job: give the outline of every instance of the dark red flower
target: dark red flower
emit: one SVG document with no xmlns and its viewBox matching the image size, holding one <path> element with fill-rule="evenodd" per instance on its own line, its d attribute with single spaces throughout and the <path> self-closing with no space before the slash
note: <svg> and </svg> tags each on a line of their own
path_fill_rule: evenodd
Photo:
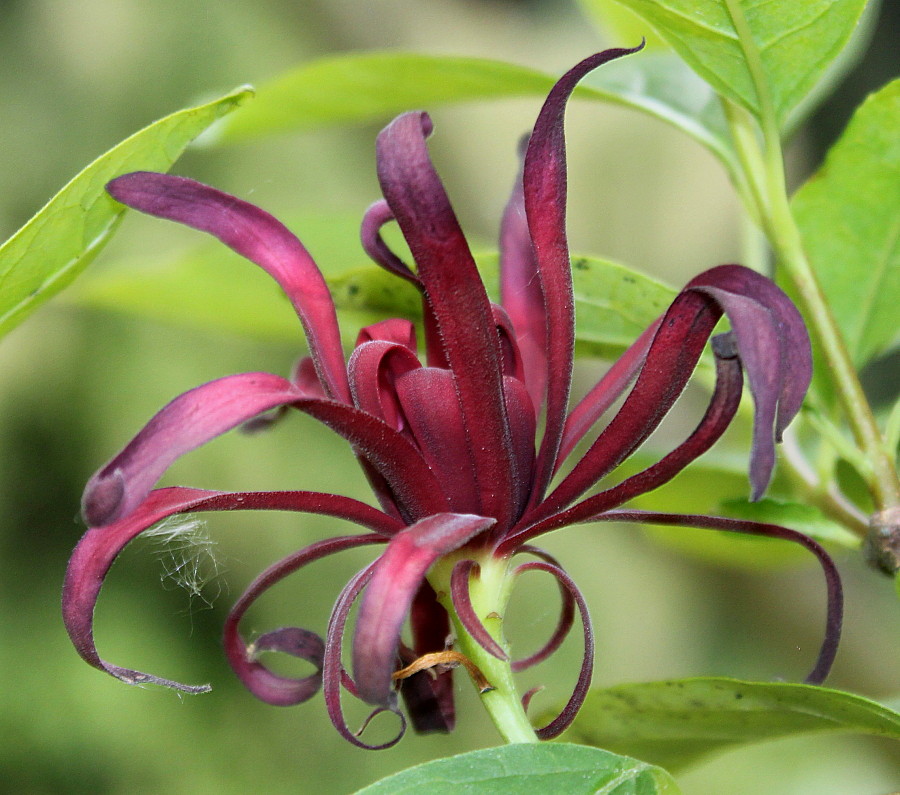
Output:
<svg viewBox="0 0 900 795">
<path fill-rule="evenodd" d="M 348 729 L 340 708 L 341 687 L 378 708 L 398 712 L 394 672 L 424 655 L 442 650 L 454 619 L 490 656 L 509 659 L 503 638 L 485 627 L 470 598 L 470 586 L 483 566 L 526 552 L 538 558 L 508 571 L 510 576 L 536 569 L 555 576 L 564 598 L 558 627 L 542 650 L 510 666 L 517 671 L 544 659 L 557 648 L 573 623 L 576 605 L 584 626 L 585 654 L 580 679 L 565 711 L 537 734 L 554 737 L 570 722 L 586 694 L 594 655 L 590 623 L 581 594 L 556 560 L 529 544 L 542 533 L 583 521 L 637 521 L 702 527 L 790 539 L 814 552 L 829 583 L 826 639 L 809 681 L 822 682 L 834 658 L 841 621 L 840 582 L 832 562 L 817 542 L 786 528 L 726 518 L 639 512 L 621 506 L 671 479 L 719 439 L 737 411 L 745 371 L 756 406 L 749 473 L 754 499 L 764 493 L 773 470 L 775 441 L 799 409 L 811 376 L 810 343 L 800 315 L 784 293 L 765 277 L 738 265 L 722 265 L 697 276 L 584 398 L 569 409 L 575 334 L 572 285 L 565 227 L 566 175 L 563 115 L 568 96 L 587 71 L 633 50 L 609 50 L 584 60 L 555 84 L 537 119 L 501 230 L 501 305 L 492 304 L 425 145 L 432 124 L 424 112 L 398 116 L 377 138 L 377 165 L 384 198 L 368 209 L 361 228 L 364 247 L 378 264 L 418 287 L 423 303 L 425 361 L 420 360 L 414 325 L 405 319 L 388 320 L 362 330 L 349 362 L 345 363 L 334 305 L 322 275 L 304 247 L 281 223 L 257 207 L 188 179 L 153 173 L 130 173 L 108 184 L 111 195 L 130 207 L 208 232 L 270 273 L 291 300 L 306 332 L 310 353 L 290 379 L 260 372 L 229 376 L 195 388 L 172 401 L 86 485 L 82 511 L 89 528 L 73 554 L 64 587 L 63 610 L 68 632 L 84 660 L 130 684 L 154 683 L 192 692 L 203 690 L 111 665 L 98 656 L 91 631 L 94 606 L 107 569 L 128 541 L 167 516 L 188 512 L 268 509 L 324 514 L 355 522 L 368 532 L 316 542 L 263 571 L 234 606 L 226 622 L 224 642 L 229 662 L 251 692 L 272 705 L 304 702 L 321 687 L 336 729 L 351 742 L 370 748 Z M 346 497 L 305 491 L 226 493 L 176 487 L 150 490 L 174 459 L 230 429 L 287 407 L 312 415 L 350 443 L 373 487 L 380 509 Z M 241 616 L 261 592 L 306 564 L 339 551 L 368 544 L 386 544 L 384 552 L 343 587 L 323 639 L 305 629 L 281 628 L 247 643 L 238 632 Z M 647 440 L 682 392 L 723 313 L 732 330 L 713 339 L 717 383 L 703 419 L 681 444 L 647 470 L 590 496 L 583 496 Z M 449 730 L 454 722 L 451 672 L 415 673 L 400 684 L 413 725 L 420 730 Z M 260 651 L 280 651 L 309 660 L 320 670 L 300 680 L 275 674 L 258 661 Z M 397 222 L 416 263 L 413 271 L 379 237 L 382 225 Z M 633 382 L 619 410 L 577 462 L 571 452 Z M 352 647 L 352 677 L 340 661 L 345 624 L 356 598 L 361 600 Z M 447 591 L 438 594 L 425 576 L 443 566 Z M 401 629 L 411 615 L 412 645 L 401 643 Z"/>
</svg>

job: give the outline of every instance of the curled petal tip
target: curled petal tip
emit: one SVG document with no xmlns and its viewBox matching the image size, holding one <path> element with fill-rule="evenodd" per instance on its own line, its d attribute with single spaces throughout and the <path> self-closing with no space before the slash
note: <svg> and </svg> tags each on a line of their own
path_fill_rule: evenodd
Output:
<svg viewBox="0 0 900 795">
<path fill-rule="evenodd" d="M 82 500 L 82 516 L 87 525 L 91 527 L 103 526 L 111 523 L 120 517 L 125 495 L 125 480 L 121 470 L 117 469 L 106 475 L 99 474 L 87 485 Z"/>
</svg>

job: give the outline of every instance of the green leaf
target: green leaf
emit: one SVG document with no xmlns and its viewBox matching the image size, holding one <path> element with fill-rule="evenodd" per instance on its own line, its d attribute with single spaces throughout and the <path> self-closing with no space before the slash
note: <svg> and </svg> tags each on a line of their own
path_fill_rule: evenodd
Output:
<svg viewBox="0 0 900 795">
<path fill-rule="evenodd" d="M 900 138 L 900 80 L 895 80 L 866 100 L 855 113 L 839 141 L 832 147 L 822 168 L 793 196 L 792 209 L 801 231 L 804 246 L 855 364 L 860 367 L 900 340 L 897 308 L 900 303 Z"/>
<path fill-rule="evenodd" d="M 666 46 L 662 40 L 651 31 L 643 20 L 632 12 L 618 4 L 615 0 L 577 0 L 577 3 L 586 17 L 593 22 L 602 36 L 607 39 L 625 42 L 639 41 L 644 36 L 648 48 L 656 49 Z"/>
<path fill-rule="evenodd" d="M 618 0 L 624 5 L 646 19 L 691 67 L 720 93 L 758 115 L 764 102 L 771 104 L 779 124 L 784 125 L 791 111 L 810 91 L 848 41 L 865 6 L 865 0 L 766 0 Z"/>
<path fill-rule="evenodd" d="M 161 264 L 158 260 L 121 264 L 84 282 L 70 300 L 85 305 L 213 331 L 246 334 L 264 340 L 302 344 L 302 331 L 286 299 L 266 274 L 215 242 L 198 248 L 185 257 Z M 321 267 L 335 299 L 346 345 L 353 345 L 359 328 L 389 317 L 421 318 L 419 294 L 410 284 L 373 265 L 365 265 L 366 257 L 359 245 L 356 220 L 346 217 L 308 216 L 293 223 Z M 578 256 L 573 261 L 577 326 L 576 333 L 580 353 L 609 358 L 620 354 L 672 302 L 676 291 L 648 277 L 612 262 Z M 490 293 L 496 300 L 497 254 L 478 256 L 479 265 Z"/>
<path fill-rule="evenodd" d="M 868 734 L 900 739 L 900 714 L 878 703 L 857 695 L 821 687 L 799 684 L 749 682 L 727 678 L 698 678 L 693 679 L 625 685 L 590 692 L 582 709 L 569 730 L 563 735 L 566 739 L 603 747 L 640 757 L 673 771 L 681 770 L 712 754 L 736 748 L 744 744 L 805 734 Z"/>
<path fill-rule="evenodd" d="M 533 69 L 492 59 L 390 52 L 344 54 L 312 62 L 289 72 L 260 89 L 256 102 L 242 113 L 231 117 L 220 126 L 215 139 L 226 143 L 252 139 L 271 134 L 297 131 L 353 122 L 386 121 L 398 113 L 419 108 L 431 109 L 446 103 L 518 97 L 545 97 L 557 78 Z M 641 54 L 604 66 L 576 91 L 575 96 L 634 108 L 666 122 L 686 132 L 717 155 L 732 174 L 737 168 L 722 112 L 711 91 L 672 54 L 657 55 Z"/>
<path fill-rule="evenodd" d="M 848 530 L 841 524 L 831 519 L 814 506 L 808 504 L 764 498 L 756 502 L 734 499 L 723 500 L 721 504 L 722 511 L 725 516 L 765 523 L 778 524 L 802 532 L 820 542 L 836 544 L 851 549 L 859 549 L 863 540 Z"/>
<path fill-rule="evenodd" d="M 464 792 L 468 795 L 552 795 L 559 792 L 568 795 L 678 795 L 679 788 L 665 771 L 638 761 L 594 748 L 563 743 L 549 744 L 517 744 L 480 750 L 425 763 L 393 775 L 359 791 L 356 795 L 459 795 Z"/>
<path fill-rule="evenodd" d="M 25 316 L 69 284 L 93 259 L 110 237 L 125 209 L 106 194 L 104 186 L 114 176 L 130 171 L 143 170 L 167 171 L 191 141 L 212 123 L 244 102 L 253 92 L 244 86 L 210 103 L 177 112 L 154 123 L 128 138 L 101 156 L 77 175 L 16 233 L 0 247 L 0 335 L 23 320 Z"/>
</svg>

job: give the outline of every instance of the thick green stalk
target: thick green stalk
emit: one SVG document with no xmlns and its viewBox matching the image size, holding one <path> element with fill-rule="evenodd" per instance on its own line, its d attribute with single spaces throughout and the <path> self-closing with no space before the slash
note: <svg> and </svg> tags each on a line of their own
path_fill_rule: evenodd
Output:
<svg viewBox="0 0 900 795">
<path fill-rule="evenodd" d="M 535 732 L 526 715 L 515 684 L 509 660 L 500 660 L 489 653 L 465 630 L 455 613 L 450 596 L 450 575 L 456 560 L 448 557 L 437 564 L 429 575 L 429 580 L 437 593 L 440 601 L 451 617 L 455 634 L 454 648 L 468 658 L 480 671 L 492 688 L 483 690 L 480 695 L 483 704 L 504 740 L 509 743 L 539 742 Z M 508 647 L 503 636 L 502 625 L 513 581 L 510 575 L 508 560 L 489 558 L 481 562 L 480 571 L 469 579 L 470 597 L 475 612 L 495 640 L 508 652 Z"/>
</svg>

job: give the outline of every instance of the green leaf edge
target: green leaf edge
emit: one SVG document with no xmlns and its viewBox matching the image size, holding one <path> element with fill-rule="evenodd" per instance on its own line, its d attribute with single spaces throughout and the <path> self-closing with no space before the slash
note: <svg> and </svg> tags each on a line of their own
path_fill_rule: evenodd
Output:
<svg viewBox="0 0 900 795">
<path fill-rule="evenodd" d="M 608 782 L 585 781 L 585 790 L 568 791 L 567 795 L 628 795 L 639 792 L 643 795 L 680 795 L 680 791 L 671 776 L 661 768 L 632 758 L 589 746 L 560 742 L 543 744 L 522 743 L 481 749 L 423 763 L 391 775 L 357 791 L 354 795 L 408 795 L 422 791 L 423 787 L 444 785 L 438 792 L 443 793 L 456 786 L 455 792 L 464 792 L 468 795 L 500 792 L 495 783 L 501 776 L 477 781 L 461 781 L 450 777 L 456 774 L 446 772 L 449 763 L 459 765 L 462 773 L 466 765 L 482 765 L 496 763 L 497 756 L 506 757 L 504 776 L 517 774 L 505 772 L 518 764 L 534 765 L 535 757 L 544 757 L 552 764 L 553 760 L 566 754 L 574 754 L 587 759 L 589 755 L 597 760 L 585 769 L 585 776 L 606 771 L 598 768 L 602 760 L 613 765 L 631 765 L 631 769 L 624 769 L 616 779 Z M 516 790 L 518 792 L 559 792 L 559 790 L 547 790 L 546 776 L 568 772 L 557 768 L 533 776 L 544 780 L 539 789 Z M 647 783 L 649 779 L 654 786 L 654 790 L 631 788 Z M 435 774 L 431 780 L 418 776 L 431 771 Z M 580 766 L 570 770 L 574 773 L 583 770 Z M 603 784 L 601 788 L 595 788 L 597 783 Z M 428 788 L 429 793 L 436 791 Z"/>
<path fill-rule="evenodd" d="M 326 119 L 307 118 L 304 124 L 295 122 L 263 125 L 253 122 L 253 113 L 262 113 L 270 106 L 282 107 L 296 98 L 290 87 L 304 75 L 313 75 L 309 82 L 327 81 L 329 72 L 355 67 L 361 72 L 371 72 L 386 62 L 408 59 L 407 68 L 415 75 L 416 66 L 433 68 L 445 65 L 471 67 L 473 75 L 484 74 L 486 69 L 499 70 L 503 74 L 521 79 L 526 85 L 497 88 L 483 85 L 468 95 L 430 99 L 429 104 L 433 106 L 489 99 L 538 96 L 544 97 L 558 78 L 550 74 L 528 67 L 496 59 L 428 54 L 405 51 L 369 51 L 362 53 L 352 53 L 322 58 L 293 69 L 261 87 L 252 113 L 236 115 L 218 125 L 207 139 L 207 143 L 228 144 L 250 141 L 266 135 L 279 134 L 345 123 L 377 120 L 411 109 L 401 104 L 365 112 L 335 114 Z M 689 135 L 715 155 L 733 178 L 739 173 L 739 164 L 728 139 L 718 137 L 695 118 L 650 97 L 643 100 L 639 95 L 598 87 L 596 80 L 593 86 L 581 85 L 575 90 L 574 97 L 609 103 L 636 110 L 662 121 Z"/>
<path fill-rule="evenodd" d="M 882 728 L 878 728 L 838 723 L 827 710 L 806 704 L 794 711 L 801 714 L 832 722 L 834 726 L 797 730 L 783 730 L 764 737 L 757 737 L 744 741 L 723 741 L 706 751 L 670 752 L 668 756 L 655 757 L 645 751 L 641 754 L 653 763 L 664 766 L 669 772 L 680 772 L 712 757 L 750 745 L 798 736 L 853 734 L 881 736 L 900 741 L 900 712 L 872 699 L 836 689 L 799 683 L 761 682 L 725 677 L 696 677 L 683 679 L 619 685 L 590 691 L 584 706 L 589 708 L 592 695 L 606 694 L 618 699 L 630 709 L 637 709 L 639 705 L 632 694 L 637 690 L 665 688 L 676 687 L 682 690 L 698 686 L 702 696 L 709 687 L 734 693 L 734 699 L 742 699 L 748 690 L 771 691 L 771 697 L 777 700 L 780 695 L 801 692 L 813 697 L 814 701 L 820 697 L 837 698 L 845 708 L 852 710 L 864 709 L 885 724 Z M 577 740 L 590 745 L 590 731 L 579 726 L 585 719 L 583 710 L 561 738 L 570 741 Z M 661 742 L 667 738 L 648 737 L 616 741 L 601 733 L 603 744 L 627 755 L 629 742 L 646 743 L 657 739 Z M 686 696 L 685 707 L 691 706 Z"/>
<path fill-rule="evenodd" d="M 105 201 L 109 203 L 108 218 L 98 234 L 83 247 L 82 251 L 45 278 L 41 285 L 16 304 L 0 314 L 0 337 L 23 321 L 30 312 L 65 288 L 89 265 L 109 240 L 123 217 L 126 209 L 106 196 L 103 186 L 107 180 L 98 178 L 116 154 L 128 148 L 134 141 L 179 118 L 215 110 L 209 125 L 238 107 L 255 93 L 250 86 L 241 86 L 213 101 L 174 112 L 137 131 L 98 157 L 66 183 L 36 214 L 0 246 L 0 292 L 6 279 L 15 271 L 22 259 L 28 255 L 28 248 L 18 254 L 15 262 L 2 270 L 3 261 L 16 246 L 31 235 L 38 241 L 38 232 L 43 224 L 53 223 L 53 217 L 70 199 L 70 195 L 81 183 L 92 179 L 101 183 L 95 192 L 78 198 L 83 218 L 100 202 Z M 169 167 L 178 159 L 193 139 L 204 131 L 200 130 L 183 144 L 168 153 Z M 140 170 L 140 162 L 135 162 L 130 170 Z M 109 173 L 109 178 L 113 177 L 118 169 Z"/>
</svg>

